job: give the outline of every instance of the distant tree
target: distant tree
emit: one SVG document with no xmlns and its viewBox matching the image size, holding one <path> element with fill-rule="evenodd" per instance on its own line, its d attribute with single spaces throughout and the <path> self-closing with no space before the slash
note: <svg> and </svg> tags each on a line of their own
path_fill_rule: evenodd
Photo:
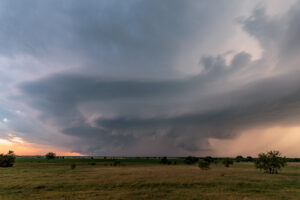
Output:
<svg viewBox="0 0 300 200">
<path fill-rule="evenodd" d="M 207 156 L 203 159 L 206 161 L 210 163 L 214 162 L 214 160 L 211 156 Z"/>
<path fill-rule="evenodd" d="M 163 164 L 171 164 L 171 161 L 166 158 L 168 157 L 163 157 L 162 159 L 161 157 L 160 163 Z"/>
<path fill-rule="evenodd" d="M 50 160 L 51 159 L 55 159 L 56 158 L 56 154 L 52 152 L 50 152 L 45 155 L 46 159 Z"/>
<path fill-rule="evenodd" d="M 210 165 L 211 162 L 210 162 L 206 160 L 202 159 L 203 160 L 199 160 L 198 165 L 200 169 L 205 170 L 209 169 Z"/>
<path fill-rule="evenodd" d="M 214 159 L 213 163 L 216 165 L 218 165 L 219 162 L 220 164 L 221 160 L 222 159 L 216 158 L 218 159 Z"/>
<path fill-rule="evenodd" d="M 229 157 L 225 158 L 222 160 L 222 162 L 225 167 L 230 167 L 228 166 L 233 165 L 233 159 L 231 158 L 227 158 Z"/>
<path fill-rule="evenodd" d="M 251 156 L 247 156 L 245 160 L 245 161 L 249 162 L 253 162 L 254 160 Z"/>
<path fill-rule="evenodd" d="M 5 154 L 0 154 L 0 167 L 13 167 L 14 164 L 16 159 L 14 152 L 10 150 L 7 154 L 3 155 Z"/>
<path fill-rule="evenodd" d="M 116 160 L 113 162 L 113 166 L 120 166 L 121 165 L 121 161 L 120 160 Z"/>
<path fill-rule="evenodd" d="M 235 160 L 236 162 L 240 162 L 244 160 L 243 156 L 240 155 L 236 157 Z"/>
<path fill-rule="evenodd" d="M 281 157 L 281 153 L 278 151 L 270 151 L 266 153 L 260 153 L 255 161 L 255 167 L 259 169 L 263 170 L 267 173 L 273 174 L 275 173 L 277 174 L 280 169 L 286 165 L 287 161 L 286 157 Z"/>
<path fill-rule="evenodd" d="M 70 167 L 73 171 L 76 167 L 76 164 L 74 163 L 70 165 Z"/>
<path fill-rule="evenodd" d="M 187 164 L 192 164 L 197 163 L 199 159 L 195 157 L 191 156 L 189 156 L 185 158 L 184 163 Z"/>
</svg>

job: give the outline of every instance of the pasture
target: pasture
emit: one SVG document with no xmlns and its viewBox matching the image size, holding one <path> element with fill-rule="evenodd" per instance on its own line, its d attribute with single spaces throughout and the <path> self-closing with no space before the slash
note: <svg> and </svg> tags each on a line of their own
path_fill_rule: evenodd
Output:
<svg viewBox="0 0 300 200">
<path fill-rule="evenodd" d="M 278 200 L 300 200 L 300 163 L 290 163 L 278 174 L 266 174 L 254 168 L 253 163 L 247 162 L 235 163 L 231 168 L 226 168 L 220 164 L 212 164 L 210 170 L 200 170 L 197 165 L 184 165 L 181 159 L 176 160 L 176 165 L 165 165 L 159 164 L 159 159 L 129 159 L 121 160 L 121 166 L 112 166 L 114 161 L 107 159 L 57 159 L 53 160 L 22 158 L 18 158 L 14 167 L 10 168 L 0 168 L 0 200 L 31 200 L 35 199 L 44 200 L 107 200 L 105 199 L 116 200 L 163 199 L 181 200 L 185 199 L 192 200 L 263 200 L 267 199 Z M 70 169 L 72 164 L 76 165 L 75 169 Z"/>
</svg>

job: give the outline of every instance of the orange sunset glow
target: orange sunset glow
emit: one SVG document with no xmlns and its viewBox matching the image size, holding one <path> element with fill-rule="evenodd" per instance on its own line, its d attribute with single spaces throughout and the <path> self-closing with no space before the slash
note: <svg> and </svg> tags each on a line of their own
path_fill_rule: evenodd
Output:
<svg viewBox="0 0 300 200">
<path fill-rule="evenodd" d="M 68 149 L 66 149 L 58 147 L 52 147 L 48 145 L 44 145 L 40 144 L 32 143 L 25 141 L 21 138 L 12 136 L 14 137 L 12 137 L 8 139 L 0 139 L 0 153 L 6 153 L 10 150 L 13 150 L 16 155 L 44 155 L 49 152 L 54 152 L 59 156 L 85 156 L 82 154 L 68 151 Z"/>
</svg>

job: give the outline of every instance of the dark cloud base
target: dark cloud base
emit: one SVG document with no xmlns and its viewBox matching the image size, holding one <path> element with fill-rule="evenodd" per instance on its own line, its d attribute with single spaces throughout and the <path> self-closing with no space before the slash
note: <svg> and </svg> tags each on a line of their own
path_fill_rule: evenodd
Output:
<svg viewBox="0 0 300 200">
<path fill-rule="evenodd" d="M 77 139 L 70 141 L 57 141 L 60 145 L 64 144 L 74 151 L 86 154 L 103 155 L 176 155 L 198 154 L 211 151 L 207 138 L 232 138 L 249 129 L 276 125 L 285 126 L 299 124 L 300 103 L 299 40 L 300 2 L 296 2 L 287 12 L 279 16 L 268 16 L 263 8 L 255 8 L 250 17 L 240 17 L 236 20 L 232 14 L 238 9 L 241 1 L 182 1 L 178 0 L 155 1 L 88 1 L 31 1 L 24 3 L 11 0 L 0 4 L 0 44 L 0 54 L 10 61 L 19 58 L 32 61 L 36 65 L 22 64 L 22 73 L 32 75 L 14 82 L 20 94 L 10 96 L 10 100 L 22 104 L 31 111 L 40 113 L 34 120 L 50 127 L 65 136 Z M 254 60 L 248 52 L 232 53 L 232 49 L 228 49 L 233 57 L 229 62 L 225 54 L 211 56 L 209 49 L 219 49 L 222 44 L 234 32 L 226 29 L 237 21 L 236 26 L 241 26 L 245 32 L 258 41 L 263 51 L 261 58 Z M 36 128 L 28 122 L 19 125 L 15 123 L 10 128 L 14 131 L 38 135 Z M 195 62 L 198 73 L 188 77 L 179 73 L 177 68 L 190 70 L 189 66 Z M 3 111 L 0 106 L 0 111 L 18 123 L 16 115 L 9 115 L 7 109 Z M 197 55 L 200 51 L 196 61 L 189 61 L 190 55 Z M 41 75 L 36 75 L 34 68 L 39 68 Z M 5 82 L 0 75 L 0 83 Z"/>
</svg>

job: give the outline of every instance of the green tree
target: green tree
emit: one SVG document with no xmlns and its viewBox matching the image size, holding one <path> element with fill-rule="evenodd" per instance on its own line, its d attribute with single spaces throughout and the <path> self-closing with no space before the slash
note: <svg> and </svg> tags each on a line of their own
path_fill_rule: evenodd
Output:
<svg viewBox="0 0 300 200">
<path fill-rule="evenodd" d="M 210 163 L 214 162 L 214 160 L 211 156 L 207 156 L 203 159 L 206 161 Z"/>
<path fill-rule="evenodd" d="M 76 164 L 74 163 L 70 165 L 70 167 L 73 171 L 76 167 Z"/>
<path fill-rule="evenodd" d="M 50 160 L 51 159 L 55 159 L 56 158 L 56 154 L 54 152 L 50 152 L 45 155 L 46 159 Z"/>
<path fill-rule="evenodd" d="M 199 159 L 197 157 L 189 156 L 185 158 L 184 163 L 187 164 L 192 164 L 197 163 Z"/>
<path fill-rule="evenodd" d="M 240 155 L 236 157 L 235 160 L 236 162 L 240 162 L 244 160 L 243 156 Z"/>
<path fill-rule="evenodd" d="M 270 151 L 266 153 L 260 153 L 255 161 L 255 167 L 259 169 L 263 170 L 267 173 L 274 174 L 276 173 L 277 174 L 280 169 L 285 166 L 286 166 L 287 161 L 286 157 L 281 157 L 281 153 L 278 151 Z"/>
<path fill-rule="evenodd" d="M 10 150 L 7 154 L 3 155 L 5 154 L 0 154 L 0 167 L 13 167 L 14 163 L 15 163 L 16 157 L 13 151 Z"/>
<path fill-rule="evenodd" d="M 161 164 L 171 164 L 171 161 L 166 158 L 168 157 L 163 157 L 160 161 Z"/>
<path fill-rule="evenodd" d="M 254 160 L 251 156 L 247 156 L 245 160 L 245 161 L 249 162 L 253 162 Z"/>
<path fill-rule="evenodd" d="M 233 159 L 231 158 L 227 158 L 229 157 L 225 158 L 222 160 L 222 162 L 225 167 L 230 167 L 228 166 L 233 165 Z"/>
<path fill-rule="evenodd" d="M 212 163 L 206 160 L 203 159 L 199 161 L 198 164 L 199 168 L 203 170 L 206 170 L 210 168 L 210 163 Z"/>
</svg>

